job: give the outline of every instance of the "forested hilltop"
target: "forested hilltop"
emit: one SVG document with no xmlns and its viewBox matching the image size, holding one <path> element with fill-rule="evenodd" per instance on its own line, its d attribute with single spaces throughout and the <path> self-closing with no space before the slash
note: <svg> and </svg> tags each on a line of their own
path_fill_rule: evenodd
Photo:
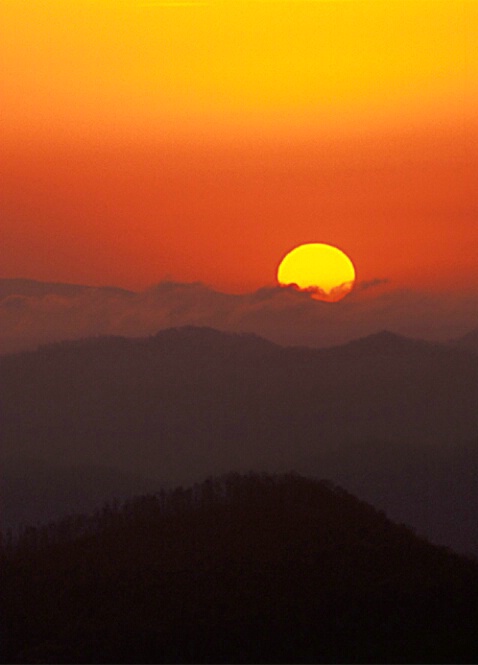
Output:
<svg viewBox="0 0 478 665">
<path fill-rule="evenodd" d="M 234 473 L 197 484 L 106 506 L 94 515 L 71 517 L 42 528 L 27 528 L 18 541 L 3 540 L 1 558 L 3 663 L 370 663 L 469 663 L 478 660 L 478 564 L 419 538 L 407 527 L 393 523 L 381 512 L 334 485 L 293 474 L 279 475 Z"/>
</svg>

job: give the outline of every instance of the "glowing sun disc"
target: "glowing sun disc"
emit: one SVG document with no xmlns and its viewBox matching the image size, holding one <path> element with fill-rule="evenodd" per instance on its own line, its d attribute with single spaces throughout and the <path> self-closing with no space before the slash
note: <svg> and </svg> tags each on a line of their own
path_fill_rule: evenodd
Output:
<svg viewBox="0 0 478 665">
<path fill-rule="evenodd" d="M 280 286 L 292 286 L 300 290 L 308 291 L 314 299 L 332 302 L 337 302 L 347 295 L 352 289 L 355 281 L 355 269 L 351 260 L 344 252 L 333 246 L 321 243 L 311 243 L 298 246 L 285 255 L 278 268 L 277 275 L 277 280 Z"/>
</svg>

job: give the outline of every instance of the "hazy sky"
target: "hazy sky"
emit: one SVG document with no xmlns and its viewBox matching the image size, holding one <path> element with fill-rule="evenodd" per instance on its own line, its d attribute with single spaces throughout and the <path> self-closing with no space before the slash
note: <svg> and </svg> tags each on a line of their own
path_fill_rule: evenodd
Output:
<svg viewBox="0 0 478 665">
<path fill-rule="evenodd" d="M 476 183 L 478 179 L 478 3 L 473 0 L 210 0 L 206 2 L 157 2 L 147 0 L 1 0 L 0 72 L 3 145 L 0 155 L 0 277 L 19 277 L 140 289 L 166 278 L 182 282 L 200 281 L 224 292 L 243 293 L 274 284 L 277 262 L 291 247 L 304 242 L 327 242 L 341 247 L 354 259 L 359 281 L 386 279 L 393 288 L 478 291 L 478 204 Z"/>
</svg>

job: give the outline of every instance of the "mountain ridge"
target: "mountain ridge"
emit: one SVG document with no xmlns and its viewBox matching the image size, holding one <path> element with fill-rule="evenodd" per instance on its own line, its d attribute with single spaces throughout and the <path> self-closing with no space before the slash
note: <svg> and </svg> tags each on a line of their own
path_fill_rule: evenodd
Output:
<svg viewBox="0 0 478 665">
<path fill-rule="evenodd" d="M 128 336 L 117 334 L 102 334 L 42 343 L 36 349 L 28 349 L 0 355 L 0 360 L 6 356 L 32 354 L 39 352 L 71 349 L 92 348 L 96 345 L 103 345 L 109 342 L 128 345 L 144 346 L 158 341 L 186 343 L 199 341 L 203 344 L 216 342 L 247 343 L 256 344 L 264 349 L 285 349 L 298 351 L 329 352 L 340 349 L 350 351 L 360 350 L 376 352 L 408 349 L 412 350 L 429 349 L 467 353 L 474 350 L 460 343 L 461 338 L 452 342 L 433 341 L 400 334 L 386 329 L 358 337 L 352 340 L 325 347 L 310 346 L 302 344 L 284 344 L 273 341 L 253 332 L 221 330 L 208 325 L 182 325 L 162 328 L 152 334 L 140 336 Z M 475 331 L 470 331 L 470 338 L 473 339 Z"/>
<path fill-rule="evenodd" d="M 306 346 L 316 348 L 328 348 L 384 330 L 410 337 L 448 342 L 477 327 L 478 300 L 471 294 L 442 296 L 438 294 L 414 292 L 397 288 L 373 293 L 358 286 L 351 294 L 338 303 L 332 304 L 314 300 L 306 293 L 273 285 L 245 293 L 223 293 L 203 283 L 184 283 L 164 281 L 140 291 L 131 291 L 111 286 L 88 286 L 17 279 L 0 280 L 0 355 L 36 348 L 41 344 L 104 335 L 118 335 L 132 338 L 153 335 L 159 330 L 190 325 L 211 327 L 223 331 L 252 333 L 284 346 Z"/>
<path fill-rule="evenodd" d="M 0 405 L 2 412 L 0 459 L 38 458 L 54 468 L 60 459 L 65 466 L 110 467 L 138 478 L 150 478 L 160 484 L 189 481 L 230 470 L 305 471 L 338 482 L 376 505 L 385 506 L 399 521 L 403 517 L 439 542 L 478 552 L 477 530 L 469 516 L 469 505 L 478 499 L 473 473 L 478 446 L 478 356 L 444 345 L 410 340 L 385 333 L 351 344 L 328 349 L 285 347 L 251 336 L 190 327 L 163 331 L 145 338 L 106 337 L 48 345 L 38 350 L 0 357 Z M 28 521 L 28 505 L 9 502 L 11 513 L 2 519 Z M 5 475 L 4 483 L 16 497 L 22 494 L 21 485 L 11 485 Z M 411 506 L 406 498 L 411 487 L 416 498 Z M 24 492 L 33 495 L 26 478 Z"/>
</svg>

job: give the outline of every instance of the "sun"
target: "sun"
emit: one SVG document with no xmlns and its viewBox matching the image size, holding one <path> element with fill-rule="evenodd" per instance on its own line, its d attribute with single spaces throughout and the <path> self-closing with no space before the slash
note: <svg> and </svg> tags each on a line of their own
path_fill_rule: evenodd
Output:
<svg viewBox="0 0 478 665">
<path fill-rule="evenodd" d="M 310 292 L 314 299 L 330 302 L 336 302 L 342 299 L 352 290 L 355 280 L 355 268 L 349 257 L 341 250 L 331 245 L 320 243 L 311 243 L 297 246 L 284 256 L 279 265 L 277 273 L 277 280 L 280 286 L 293 286 L 298 289 Z"/>
</svg>

